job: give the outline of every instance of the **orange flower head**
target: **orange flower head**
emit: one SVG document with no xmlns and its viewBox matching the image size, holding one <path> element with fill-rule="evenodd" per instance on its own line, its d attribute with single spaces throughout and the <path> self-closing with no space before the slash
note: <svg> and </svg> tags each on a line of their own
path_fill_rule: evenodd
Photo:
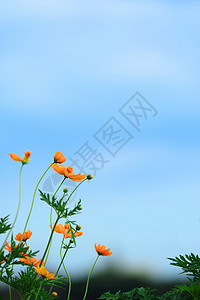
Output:
<svg viewBox="0 0 200 300">
<path fill-rule="evenodd" d="M 60 164 L 65 162 L 66 160 L 66 159 L 62 153 L 63 152 L 57 151 L 54 156 L 54 163 L 59 163 Z"/>
<path fill-rule="evenodd" d="M 86 174 L 82 175 L 80 173 L 76 174 L 74 174 L 74 172 L 73 168 L 68 165 L 66 166 L 68 167 L 66 167 L 62 165 L 57 165 L 55 162 L 52 166 L 53 170 L 60 174 L 65 176 L 66 178 L 70 178 L 72 180 L 76 182 L 80 182 L 84 179 L 86 178 Z"/>
<path fill-rule="evenodd" d="M 39 260 L 39 262 L 36 258 L 32 258 L 28 256 L 25 256 L 25 258 L 19 258 L 20 261 L 25 263 L 26 264 L 31 265 L 31 264 L 36 267 L 40 265 L 42 259 Z M 44 261 L 41 263 L 44 264 Z"/>
<path fill-rule="evenodd" d="M 58 233 L 63 233 L 64 234 L 66 228 L 64 227 L 65 225 L 69 225 L 67 224 L 66 224 L 63 226 L 62 224 L 59 224 L 55 226 L 54 231 Z M 53 226 L 54 228 L 54 224 L 53 222 Z M 68 231 L 70 227 L 71 226 L 69 226 Z M 51 224 L 50 227 L 51 229 Z"/>
<path fill-rule="evenodd" d="M 62 238 L 72 238 L 72 235 L 71 230 L 69 233 L 70 225 L 68 224 L 64 224 L 64 227 L 62 224 L 58 224 L 57 226 L 56 224 L 54 231 L 58 232 L 56 233 L 61 233 L 65 236 Z M 83 235 L 83 232 L 79 231 L 80 232 L 76 232 L 74 235 L 77 237 Z M 74 232 L 73 229 L 72 231 Z M 50 226 L 51 228 L 51 225 Z"/>
<path fill-rule="evenodd" d="M 31 153 L 30 151 L 26 151 L 25 153 L 25 157 L 28 158 L 30 157 Z"/>
<path fill-rule="evenodd" d="M 26 151 L 24 156 L 21 158 L 16 154 L 14 153 L 9 153 L 9 154 L 11 158 L 12 159 L 16 161 L 20 161 L 24 164 L 26 164 L 30 161 L 30 157 L 31 153 L 30 151 Z"/>
<path fill-rule="evenodd" d="M 72 238 L 72 234 L 71 231 L 68 233 L 67 233 L 69 230 L 70 229 L 66 230 L 64 234 L 64 238 Z M 78 237 L 83 235 L 83 232 L 81 231 L 74 233 L 74 230 L 72 230 L 75 236 Z"/>
<path fill-rule="evenodd" d="M 29 229 L 28 231 L 27 231 L 24 233 L 22 241 L 25 241 L 31 237 L 32 233 Z M 20 233 L 18 233 L 15 238 L 15 240 L 20 241 L 22 237 L 22 234 Z"/>
<path fill-rule="evenodd" d="M 5 249 L 9 251 L 10 253 L 11 251 L 11 246 L 6 242 L 8 241 L 5 242 L 6 246 Z M 16 248 L 18 246 L 16 245 L 14 248 Z"/>
<path fill-rule="evenodd" d="M 10 253 L 11 251 L 11 246 L 6 242 L 8 241 L 5 242 L 6 245 L 5 249 L 9 251 Z M 23 252 L 19 254 L 24 255 L 25 255 Z M 14 248 L 15 249 L 18 245 L 15 245 Z M 22 243 L 18 244 L 21 245 L 21 244 Z M 28 246 L 27 249 L 29 248 Z"/>
<path fill-rule="evenodd" d="M 97 246 L 96 242 L 95 245 L 95 249 L 98 255 L 107 256 L 109 256 L 113 253 L 108 251 L 110 251 L 110 247 L 109 249 L 106 249 L 105 245 L 100 246 L 100 244 Z"/>
<path fill-rule="evenodd" d="M 46 276 L 45 275 L 46 279 L 55 279 L 59 277 L 55 277 L 55 274 L 53 273 L 48 272 Z"/>
<path fill-rule="evenodd" d="M 6 242 L 8 241 L 5 242 L 6 245 L 5 249 L 9 251 L 10 253 L 11 251 L 11 246 Z"/>
<path fill-rule="evenodd" d="M 53 273 L 51 273 L 48 271 L 47 270 L 44 266 L 39 267 L 39 265 L 36 267 L 34 267 L 35 271 L 40 275 L 44 277 L 48 280 L 49 279 L 55 279 L 58 277 L 53 277 L 56 275 Z"/>
</svg>

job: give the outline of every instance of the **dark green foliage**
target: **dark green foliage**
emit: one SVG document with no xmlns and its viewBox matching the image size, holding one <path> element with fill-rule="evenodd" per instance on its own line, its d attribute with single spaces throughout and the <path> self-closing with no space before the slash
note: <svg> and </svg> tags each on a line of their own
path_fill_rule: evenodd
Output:
<svg viewBox="0 0 200 300">
<path fill-rule="evenodd" d="M 162 296 L 158 299 L 167 300 L 179 300 L 183 299 L 182 296 L 182 295 L 185 290 L 177 286 L 175 287 L 171 290 L 167 292 Z M 180 285 L 180 287 L 183 287 L 183 285 Z"/>
<path fill-rule="evenodd" d="M 39 300 L 51 300 L 56 298 L 51 295 L 51 293 L 50 295 L 48 291 L 41 289 L 41 290 L 37 298 Z M 28 299 L 32 300 L 35 300 L 36 294 L 37 296 L 36 292 L 33 292 L 32 297 Z"/>
<path fill-rule="evenodd" d="M 71 210 L 68 208 L 66 208 L 66 205 L 68 201 L 68 198 L 65 202 L 64 200 L 66 196 L 65 193 L 58 201 L 56 197 L 52 197 L 47 193 L 48 194 L 41 192 L 43 191 L 39 190 L 40 194 L 40 199 L 45 202 L 54 209 L 59 217 L 60 218 L 66 218 L 69 216 L 71 216 L 80 213 L 79 208 L 81 204 L 81 200 L 78 201 L 78 205 L 77 203 L 74 208 Z"/>
<path fill-rule="evenodd" d="M 12 236 L 11 243 L 11 248 L 12 256 L 18 258 L 24 258 L 25 255 L 29 257 L 35 257 L 36 255 L 39 251 L 39 250 L 34 252 L 31 250 L 29 248 L 24 242 L 19 243 L 21 244 L 16 244 Z"/>
<path fill-rule="evenodd" d="M 196 300 L 200 299 L 200 287 L 198 282 L 190 281 L 190 282 L 187 286 L 186 284 L 182 285 L 179 285 L 175 286 L 172 290 L 164 294 L 164 295 L 160 297 L 160 299 L 165 300 L 177 300 L 181 299 L 188 300 Z"/>
<path fill-rule="evenodd" d="M 9 215 L 4 218 L 0 218 L 0 234 L 3 234 L 7 231 L 11 229 L 12 225 L 7 223 L 9 222 L 8 221 Z"/>
<path fill-rule="evenodd" d="M 36 282 L 37 274 L 33 268 L 33 267 L 28 266 L 25 270 L 20 271 L 18 274 L 18 276 L 12 276 L 12 278 L 6 278 L 5 276 L 3 282 L 9 284 L 18 291 L 21 296 L 21 294 L 23 291 L 24 295 L 28 295 L 31 291 L 35 289 L 36 291 L 39 287 L 39 283 L 37 280 Z"/>
<path fill-rule="evenodd" d="M 14 288 L 22 298 L 23 299 L 31 295 L 33 296 L 29 298 L 34 300 L 40 287 L 40 286 L 42 282 L 42 287 L 54 285 L 54 286 L 59 288 L 63 288 L 64 284 L 66 284 L 65 279 L 61 276 L 55 279 L 48 279 L 39 277 L 32 266 L 28 266 L 25 270 L 20 271 L 17 276 L 13 276 L 13 274 L 10 275 L 12 276 L 4 276 L 0 279 L 5 283 L 8 284 Z M 55 299 L 50 295 L 49 295 L 47 291 L 43 289 L 41 289 L 39 295 L 37 299 Z"/>
<path fill-rule="evenodd" d="M 126 300 L 130 299 L 135 300 L 143 299 L 148 300 L 200 300 L 200 286 L 196 282 L 192 282 L 188 285 L 178 285 L 175 287 L 170 291 L 161 296 L 157 296 L 154 294 L 155 290 L 151 290 L 150 288 L 136 288 L 128 292 L 123 292 L 119 291 L 115 294 L 110 294 L 112 293 L 108 292 L 105 293 L 100 297 L 97 299 L 118 300 L 124 299 Z"/>
<path fill-rule="evenodd" d="M 154 295 L 155 289 L 146 288 L 140 287 L 142 288 L 135 288 L 128 292 L 123 292 L 119 291 L 115 294 L 111 294 L 110 292 L 105 293 L 97 299 L 117 300 L 124 299 L 128 300 L 129 299 L 136 299 L 134 300 L 140 299 L 151 300 L 155 299 L 159 299 L 160 298 Z"/>
<path fill-rule="evenodd" d="M 148 300 L 152 299 L 152 300 L 156 299 L 165 300 L 200 300 L 200 257 L 191 253 L 191 255 L 184 255 L 186 256 L 180 255 L 179 257 L 171 258 L 167 258 L 172 261 L 170 264 L 176 266 L 181 267 L 183 271 L 181 272 L 193 278 L 189 278 L 189 284 L 178 285 L 168 292 L 161 296 L 157 296 L 153 293 L 156 291 L 149 288 L 136 288 L 128 292 L 124 293 L 119 291 L 115 294 L 111 294 L 110 292 L 105 293 L 97 299 L 117 300 L 126 299 L 144 299 Z"/>
<path fill-rule="evenodd" d="M 81 205 L 81 199 L 79 199 L 78 203 L 74 205 L 76 206 L 71 210 L 69 210 L 68 215 L 69 216 L 76 215 L 74 214 L 79 214 L 80 213 L 80 209 L 79 209 Z"/>
<path fill-rule="evenodd" d="M 11 252 L 7 252 L 9 253 L 5 255 L 4 251 L 3 250 L 0 254 L 0 257 L 1 261 L 4 260 L 6 261 L 0 265 L 0 269 L 9 269 L 11 266 L 19 264 L 21 265 L 25 265 L 24 263 L 16 259 L 20 258 L 24 258 L 25 255 L 30 257 L 34 257 L 39 251 L 34 251 L 36 252 L 31 251 L 28 246 L 25 246 L 24 242 L 19 243 L 21 244 L 15 244 L 17 243 L 13 240 L 13 236 L 11 236 L 11 245 L 10 243 L 11 248 Z"/>
<path fill-rule="evenodd" d="M 194 255 L 192 252 L 191 255 L 187 255 L 187 254 L 184 256 L 180 255 L 179 257 L 171 258 L 167 258 L 172 261 L 170 264 L 176 266 L 181 267 L 183 271 L 180 274 L 185 273 L 186 275 L 194 277 L 194 280 L 199 280 L 200 282 L 200 258 L 198 255 Z"/>
</svg>

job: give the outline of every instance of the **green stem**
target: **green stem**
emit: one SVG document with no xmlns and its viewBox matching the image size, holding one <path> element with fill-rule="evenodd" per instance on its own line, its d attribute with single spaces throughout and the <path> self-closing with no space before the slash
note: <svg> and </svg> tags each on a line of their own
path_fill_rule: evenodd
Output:
<svg viewBox="0 0 200 300">
<path fill-rule="evenodd" d="M 21 177 L 22 169 L 24 164 L 23 163 L 20 169 L 19 176 L 19 200 L 17 210 L 14 221 L 10 230 L 7 235 L 1 248 L 0 251 L 4 248 L 5 244 L 5 243 L 10 235 L 11 232 L 14 227 L 17 220 L 18 215 L 19 213 L 21 202 Z"/>
<path fill-rule="evenodd" d="M 69 249 L 70 243 L 69 241 L 69 245 L 68 243 L 67 248 L 63 256 L 62 255 L 62 245 L 63 241 L 61 244 L 60 251 L 60 253 L 61 261 L 57 270 L 55 276 L 57 275 L 62 265 L 63 264 L 65 271 L 68 277 L 69 283 L 69 287 L 68 296 L 67 300 L 69 299 L 69 297 L 71 289 L 71 280 L 69 275 L 66 269 L 64 264 L 64 260 Z M 51 287 L 51 288 L 49 292 L 50 295 L 52 289 L 54 285 L 54 283 Z"/>
<path fill-rule="evenodd" d="M 11 300 L 12 299 L 11 296 L 11 288 L 9 284 L 9 299 Z M 10 280 L 9 279 L 9 281 L 10 281 Z"/>
<path fill-rule="evenodd" d="M 20 242 L 22 241 L 23 237 L 27 227 L 30 217 L 33 207 L 36 194 L 38 187 L 41 181 L 47 172 L 54 163 L 51 163 L 50 165 L 43 174 L 39 180 L 34 191 L 33 197 L 30 210 L 26 221 L 24 229 Z"/>
<path fill-rule="evenodd" d="M 64 178 L 54 194 L 53 196 L 54 198 L 57 193 L 59 189 L 60 189 L 66 178 L 65 176 Z M 50 251 L 52 244 L 52 240 L 51 240 L 47 255 L 45 264 L 44 265 L 46 264 Z M 53 210 L 51 206 L 50 219 L 51 229 L 53 227 L 52 224 L 52 212 Z"/>
<path fill-rule="evenodd" d="M 44 253 L 40 263 L 39 267 L 41 267 L 42 263 L 43 262 L 47 252 L 49 246 L 54 233 L 54 230 L 60 218 L 60 216 L 58 216 L 52 229 L 48 242 Z"/>
<path fill-rule="evenodd" d="M 55 196 L 60 188 L 61 188 L 62 185 L 66 179 L 66 177 L 64 177 L 64 179 L 62 181 L 54 194 L 54 198 Z"/>
<path fill-rule="evenodd" d="M 39 297 L 38 296 L 43 284 L 43 281 L 40 285 L 39 290 L 38 288 L 38 292 L 36 296 L 35 300 Z"/>
<path fill-rule="evenodd" d="M 35 281 L 38 281 L 40 277 L 40 275 L 36 273 L 35 272 L 35 277 L 32 281 L 32 283 L 30 287 L 30 291 L 32 291 L 33 285 L 34 285 Z M 32 295 L 30 295 L 30 298 L 31 298 Z M 37 274 L 37 275 L 36 276 L 36 274 Z M 27 299 L 28 300 L 29 298 Z"/>
<path fill-rule="evenodd" d="M 83 299 L 84 300 L 86 299 L 88 288 L 90 277 L 93 270 L 96 264 L 99 257 L 99 255 L 98 255 L 93 265 L 88 277 L 86 286 L 85 293 Z"/>
<path fill-rule="evenodd" d="M 67 275 L 69 283 L 68 295 L 67 300 L 69 300 L 70 296 L 71 288 L 71 279 L 69 274 L 67 270 L 66 269 L 64 262 L 63 260 L 63 267 Z M 60 256 L 62 260 L 62 256 L 61 252 L 62 248 L 60 248 Z"/>
<path fill-rule="evenodd" d="M 64 182 L 66 178 L 65 176 L 64 178 L 59 186 L 53 196 L 54 198 L 60 188 Z M 51 229 L 52 227 L 52 212 L 53 210 L 51 206 L 50 219 Z"/>
<path fill-rule="evenodd" d="M 9 276 L 9 299 L 11 300 L 12 298 L 12 294 L 10 293 L 12 293 L 10 284 L 11 278 L 11 276 Z M 13 264 L 12 266 L 12 270 L 11 273 L 13 270 Z"/>
<path fill-rule="evenodd" d="M 62 265 L 67 253 L 69 248 L 70 242 L 69 243 L 65 252 L 63 256 L 63 258 L 61 254 L 62 245 L 61 243 L 60 253 L 61 257 L 61 261 L 57 270 L 55 276 L 57 275 Z"/>
<path fill-rule="evenodd" d="M 87 177 L 79 183 L 72 192 L 68 198 L 66 202 L 67 203 L 73 194 L 83 182 L 87 180 Z"/>
</svg>

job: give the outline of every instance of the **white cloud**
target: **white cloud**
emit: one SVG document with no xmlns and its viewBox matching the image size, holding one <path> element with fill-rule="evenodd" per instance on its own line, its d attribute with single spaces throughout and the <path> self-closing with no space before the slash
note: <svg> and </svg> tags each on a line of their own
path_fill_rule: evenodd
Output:
<svg viewBox="0 0 200 300">
<path fill-rule="evenodd" d="M 16 1 L 5 1 L 0 4 L 1 7 L 0 14 L 4 20 L 14 18 L 21 15 L 22 16 L 48 18 L 58 19 L 80 17 L 109 17 L 116 18 L 122 17 L 126 18 L 127 16 L 135 18 L 141 18 L 142 15 L 145 18 L 158 16 L 162 14 L 166 15 L 167 12 L 171 12 L 179 10 L 183 8 L 183 13 L 188 15 L 196 13 L 199 6 L 198 2 L 189 3 L 185 2 L 178 5 L 175 3 L 164 1 L 163 2 L 154 0 L 150 1 L 111 0 L 94 1 L 90 0 L 83 1 L 79 0 L 74 1 L 64 0 L 28 0 L 30 1 L 22 0 Z"/>
<path fill-rule="evenodd" d="M 110 77 L 110 75 L 118 75 L 124 78 L 141 78 L 155 77 L 160 78 L 167 79 L 171 81 L 178 78 L 183 77 L 183 70 L 185 66 L 174 56 L 167 53 L 162 52 L 157 49 L 153 50 L 145 49 L 147 50 L 135 49 L 131 51 L 121 51 L 120 53 L 116 53 L 109 57 L 108 56 L 106 61 L 102 64 L 102 69 L 103 67 L 105 73 Z"/>
<path fill-rule="evenodd" d="M 84 2 L 79 0 L 78 1 L 56 0 L 31 0 L 29 1 L 23 0 L 17 2 L 13 1 L 1 3 L 1 8 L 2 16 L 4 15 L 3 12 L 5 10 L 9 11 L 15 17 L 19 14 L 26 14 L 30 16 L 36 16 L 60 18 L 68 16 L 68 17 L 77 15 L 94 16 L 92 15 L 99 16 L 110 16 L 115 17 L 131 15 L 134 16 L 142 14 L 146 14 L 159 13 L 159 6 L 157 2 L 155 6 L 155 1 L 143 4 L 139 1 L 117 1 L 109 0 L 93 1 L 89 0 Z"/>
</svg>

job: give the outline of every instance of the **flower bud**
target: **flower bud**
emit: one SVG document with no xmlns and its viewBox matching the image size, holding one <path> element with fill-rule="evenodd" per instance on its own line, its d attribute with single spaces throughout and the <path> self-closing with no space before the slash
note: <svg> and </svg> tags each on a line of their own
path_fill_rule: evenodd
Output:
<svg viewBox="0 0 200 300">
<path fill-rule="evenodd" d="M 68 191 L 67 187 L 66 189 L 65 187 L 63 190 L 64 193 L 67 193 Z"/>
<path fill-rule="evenodd" d="M 29 156 L 28 158 L 26 157 L 25 157 L 22 162 L 23 164 L 27 164 L 30 160 Z"/>
<path fill-rule="evenodd" d="M 71 237 L 70 242 L 70 243 L 74 243 L 74 241 Z"/>
<path fill-rule="evenodd" d="M 90 174 L 88 176 L 87 174 L 87 179 L 90 180 L 94 177 L 92 176 L 94 175 Z"/>
<path fill-rule="evenodd" d="M 78 210 L 82 210 L 82 206 L 80 205 L 78 205 L 77 208 Z"/>
<path fill-rule="evenodd" d="M 52 292 L 52 296 L 55 297 L 57 297 L 57 293 L 56 292 Z"/>
<path fill-rule="evenodd" d="M 76 225 L 76 229 L 78 232 L 81 228 L 81 225 Z"/>
<path fill-rule="evenodd" d="M 26 151 L 22 161 L 23 164 L 27 164 L 30 160 L 31 151 L 30 153 L 30 151 Z"/>
</svg>

